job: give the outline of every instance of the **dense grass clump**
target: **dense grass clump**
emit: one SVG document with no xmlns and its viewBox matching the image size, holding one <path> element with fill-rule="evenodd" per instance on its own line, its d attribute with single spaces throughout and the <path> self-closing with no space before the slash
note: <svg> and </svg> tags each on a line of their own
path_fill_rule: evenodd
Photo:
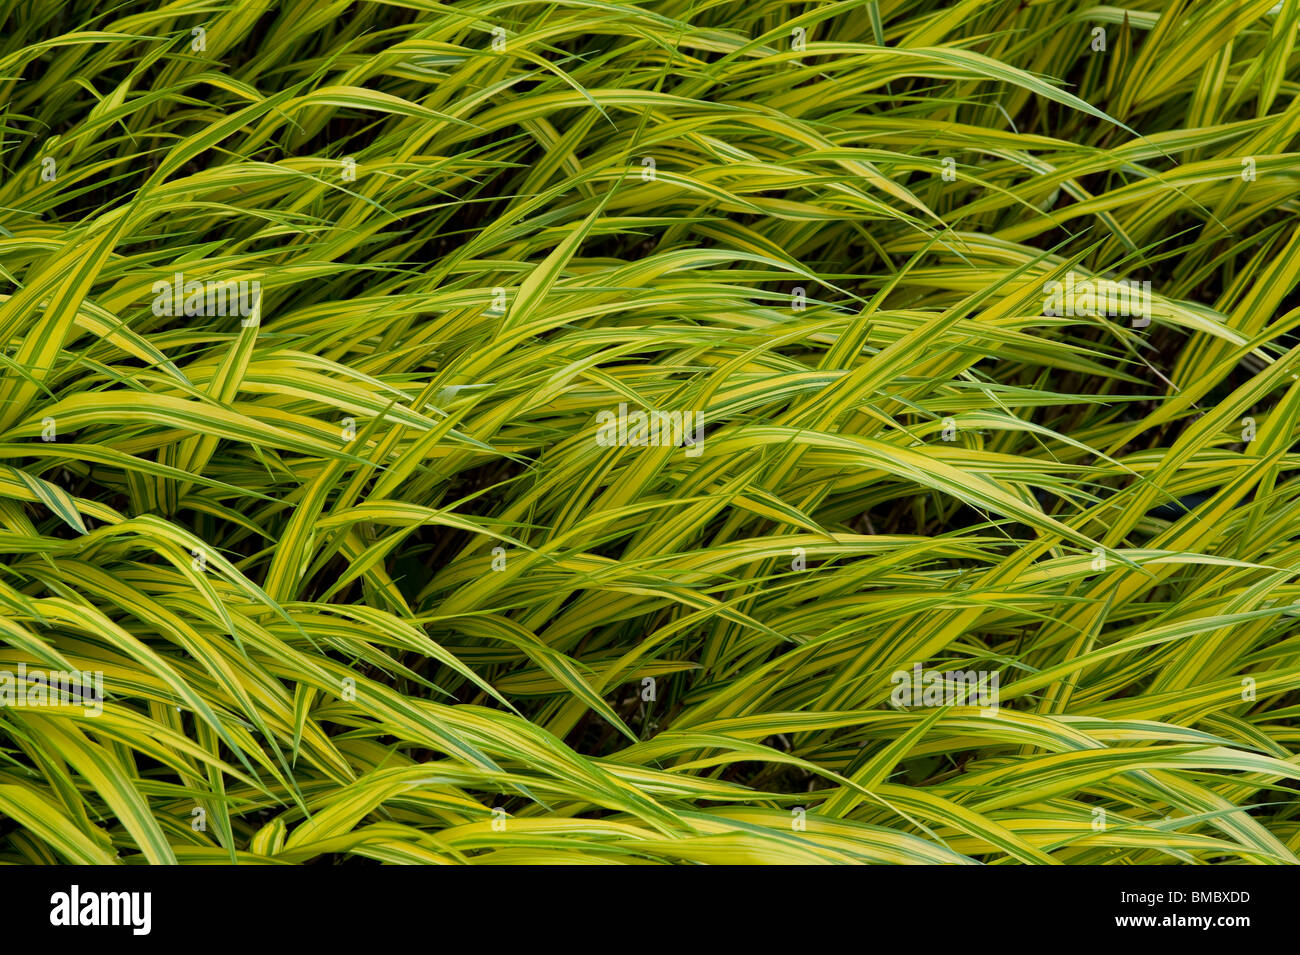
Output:
<svg viewBox="0 0 1300 955">
<path fill-rule="evenodd" d="M 915 0 L 522 0 L 239 0 L 0 3 L 0 862 L 803 863 L 1295 863 L 1300 846 L 1300 423 L 1300 0 L 1135 0 L 1134 5 Z M 102 699 L 47 685 L 58 674 L 102 685 Z"/>
</svg>

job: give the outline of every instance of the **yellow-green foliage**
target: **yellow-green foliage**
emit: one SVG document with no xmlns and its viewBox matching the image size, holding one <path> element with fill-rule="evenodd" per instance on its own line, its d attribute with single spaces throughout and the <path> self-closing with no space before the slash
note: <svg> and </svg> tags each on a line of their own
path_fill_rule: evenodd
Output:
<svg viewBox="0 0 1300 955">
<path fill-rule="evenodd" d="M 104 705 L 0 706 L 0 862 L 789 863 L 1296 863 L 1300 702 L 1300 377 L 1300 0 L 1139 0 L 1130 7 L 1077 2 L 685 0 L 179 0 L 176 4 L 0 1 L 0 669 L 102 673 Z M 895 706 L 896 674 L 916 668 L 996 674 L 997 706 Z M 1149 321 L 1112 313 L 1045 315 L 1050 283 L 1112 291 L 1117 282 L 1150 283 Z M 692 446 L 597 440 L 619 410 L 700 415 Z M 186 281 L 232 293 L 230 309 L 184 290 Z M 232 306 L 239 282 L 258 304 L 245 315 Z"/>
</svg>

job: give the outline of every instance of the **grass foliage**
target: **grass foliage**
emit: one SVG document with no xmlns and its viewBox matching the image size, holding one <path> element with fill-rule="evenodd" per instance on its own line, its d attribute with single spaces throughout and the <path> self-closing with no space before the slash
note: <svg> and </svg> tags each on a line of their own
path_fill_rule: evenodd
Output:
<svg viewBox="0 0 1300 955">
<path fill-rule="evenodd" d="M 1295 863 L 1300 846 L 1300 492 L 1295 445 L 1300 400 L 1300 0 L 1137 0 L 1129 7 L 1078 2 L 686 0 L 251 0 L 0 3 L 0 667 L 103 672 L 103 714 L 76 707 L 0 707 L 0 862 L 99 863 Z M 1106 315 L 1044 316 L 1044 284 L 1069 278 L 1151 282 L 1151 324 Z M 917 666 L 998 673 L 999 706 L 893 706 L 894 673 Z M 598 417 L 620 407 L 701 413 L 703 447 L 606 446 Z M 254 314 L 157 314 L 155 284 L 184 280 L 259 282 Z"/>
</svg>

